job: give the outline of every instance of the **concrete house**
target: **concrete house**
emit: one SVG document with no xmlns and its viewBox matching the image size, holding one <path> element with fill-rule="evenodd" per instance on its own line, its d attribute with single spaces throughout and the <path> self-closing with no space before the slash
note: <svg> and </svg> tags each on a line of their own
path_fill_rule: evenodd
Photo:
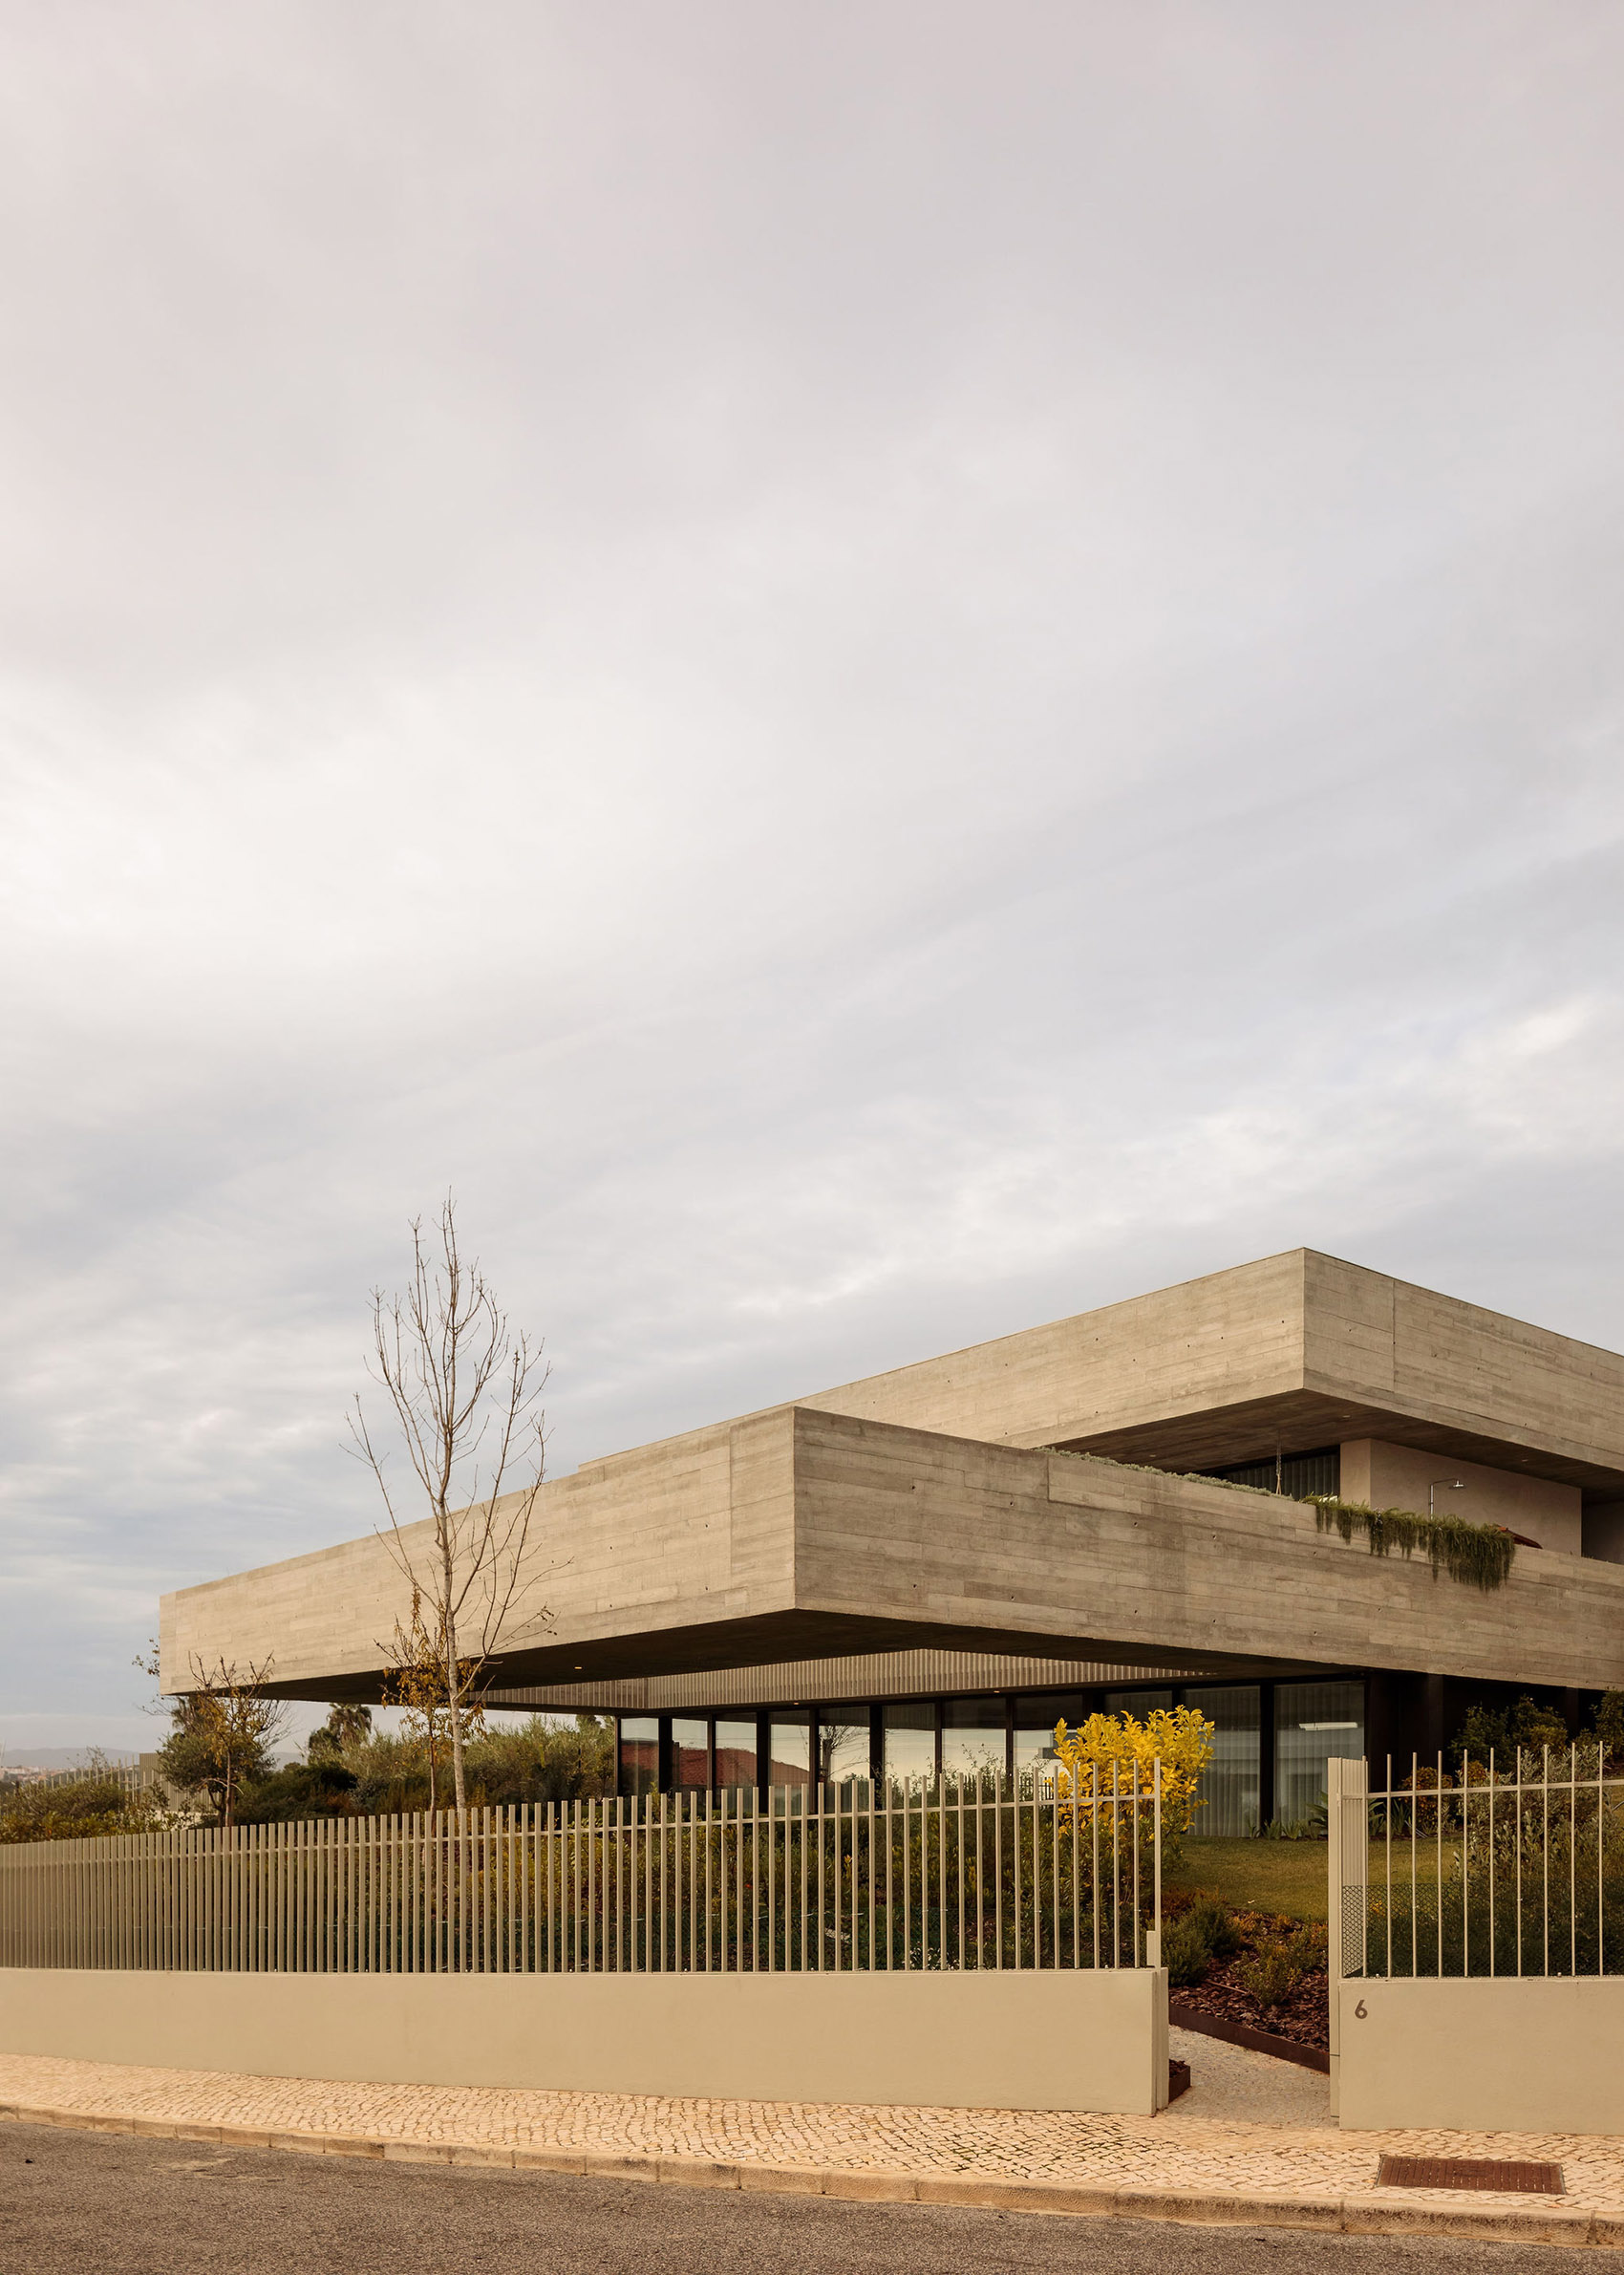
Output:
<svg viewBox="0 0 1624 2275">
<path fill-rule="evenodd" d="M 1218 1727 L 1200 1831 L 1220 1835 L 1306 1814 L 1323 1790 L 1328 1757 L 1435 1752 L 1473 1700 L 1535 1692 L 1578 1726 L 1595 1693 L 1624 1685 L 1624 1357 L 1301 1249 L 592 1462 L 543 1488 L 538 1557 L 549 1617 L 502 1656 L 491 1703 L 614 1715 L 623 1791 L 801 1783 L 1018 1769 L 1044 1756 L 1058 1717 L 1188 1702 Z M 309 1700 L 379 1700 L 401 1582 L 381 1542 L 371 1536 L 166 1596 L 160 1616 L 165 1689 L 183 1689 L 191 1657 L 274 1663 L 274 1690 Z M 1518 1541 L 1509 1577 L 1488 1591 L 1319 1529 L 1309 1494 L 1499 1525 Z"/>
</svg>

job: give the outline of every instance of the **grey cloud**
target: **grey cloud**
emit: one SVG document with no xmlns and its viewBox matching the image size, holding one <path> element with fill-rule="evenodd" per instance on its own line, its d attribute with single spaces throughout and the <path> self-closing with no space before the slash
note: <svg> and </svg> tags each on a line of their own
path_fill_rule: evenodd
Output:
<svg viewBox="0 0 1624 2275">
<path fill-rule="evenodd" d="M 1541 7 L 930 9 L 288 9 L 32 18 L 0 96 L 0 461 L 11 503 L 0 537 L 0 924 L 7 962 L 6 1670 L 0 1736 L 125 1715 L 158 1590 L 365 1528 L 373 1504 L 339 1443 L 373 1283 L 398 1274 L 405 1218 L 453 1183 L 500 1287 L 552 1345 L 558 1463 L 1304 1240 L 1617 1344 L 1620 838 L 1620 154 L 1613 113 L 1624 32 L 1604 11 Z"/>
</svg>

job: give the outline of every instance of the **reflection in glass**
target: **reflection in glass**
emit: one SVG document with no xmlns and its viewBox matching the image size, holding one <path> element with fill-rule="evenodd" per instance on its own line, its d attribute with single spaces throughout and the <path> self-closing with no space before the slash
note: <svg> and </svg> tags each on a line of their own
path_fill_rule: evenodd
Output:
<svg viewBox="0 0 1624 2275">
<path fill-rule="evenodd" d="M 1086 1696 L 1076 1693 L 1036 1693 L 1017 1698 L 1015 1706 L 1015 1764 L 1017 1771 L 1056 1760 L 1054 1734 L 1058 1723 L 1063 1720 L 1070 1728 L 1085 1718 L 1089 1710 Z"/>
<path fill-rule="evenodd" d="M 941 1765 L 944 1777 L 967 1778 L 978 1774 L 1000 1776 L 1005 1770 L 1006 1747 L 1004 1712 L 1002 1699 L 955 1699 L 944 1703 L 941 1743 Z"/>
<path fill-rule="evenodd" d="M 705 1789 L 710 1785 L 709 1725 L 706 1719 L 673 1717 L 672 1724 L 672 1774 L 673 1787 L 679 1790 Z"/>
<path fill-rule="evenodd" d="M 1280 1685 L 1275 1693 L 1276 1765 L 1275 1818 L 1288 1824 L 1307 1819 L 1327 1793 L 1326 1762 L 1331 1758 L 1360 1758 L 1364 1753 L 1363 1685 L 1356 1682 Z"/>
<path fill-rule="evenodd" d="M 717 1719 L 715 1726 L 715 1784 L 719 1789 L 755 1787 L 757 1780 L 758 1736 L 756 1720 L 752 1719 Z"/>
<path fill-rule="evenodd" d="M 866 1781 L 870 1775 L 870 1712 L 866 1706 L 820 1708 L 818 1719 L 819 1781 L 823 1784 L 839 1784 L 854 1780 Z"/>
<path fill-rule="evenodd" d="M 935 1776 L 935 1709 L 932 1704 L 887 1705 L 883 1710 L 885 1776 L 896 1785 L 931 1783 Z"/>
<path fill-rule="evenodd" d="M 652 1793 L 658 1790 L 658 1723 L 655 1717 L 623 1717 L 620 1724 L 620 1792 L 631 1796 Z"/>
<path fill-rule="evenodd" d="M 811 1779 L 811 1717 L 808 1709 L 777 1710 L 771 1717 L 767 1781 L 770 1786 L 804 1789 Z"/>
<path fill-rule="evenodd" d="M 1256 1831 L 1259 1807 L 1259 1747 L 1260 1693 L 1256 1686 L 1186 1687 L 1185 1704 L 1215 1725 L 1214 1752 L 1197 1787 L 1197 1807 L 1191 1830 L 1195 1835 L 1241 1837 Z"/>
</svg>

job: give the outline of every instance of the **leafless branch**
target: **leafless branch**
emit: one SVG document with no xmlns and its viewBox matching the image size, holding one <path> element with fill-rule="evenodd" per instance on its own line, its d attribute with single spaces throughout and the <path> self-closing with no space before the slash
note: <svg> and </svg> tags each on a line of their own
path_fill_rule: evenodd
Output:
<svg viewBox="0 0 1624 2275">
<path fill-rule="evenodd" d="M 421 1219 L 412 1222 L 413 1266 L 404 1293 L 373 1295 L 374 1348 L 368 1370 L 389 1401 L 411 1471 L 427 1506 L 429 1540 L 415 1541 L 357 1395 L 349 1423 L 355 1450 L 378 1482 L 389 1522 L 378 1534 L 414 1594 L 414 1625 L 429 1635 L 443 1668 L 458 1809 L 466 1808 L 462 1748 L 471 1709 L 492 1655 L 551 1621 L 545 1606 L 524 1611 L 538 1578 L 530 1533 L 545 1477 L 545 1420 L 541 1399 L 549 1372 L 540 1346 L 512 1330 L 478 1263 L 460 1254 L 453 1198 L 448 1195 L 437 1224 L 438 1257 L 427 1253 Z"/>
</svg>

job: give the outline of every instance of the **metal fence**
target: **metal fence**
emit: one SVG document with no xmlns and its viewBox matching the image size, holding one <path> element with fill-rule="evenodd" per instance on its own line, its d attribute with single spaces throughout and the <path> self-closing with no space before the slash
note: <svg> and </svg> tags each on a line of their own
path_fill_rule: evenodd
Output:
<svg viewBox="0 0 1624 2275">
<path fill-rule="evenodd" d="M 1371 1791 L 1363 1762 L 1332 1762 L 1329 1795 L 1332 1970 L 1335 1977 L 1571 1977 L 1624 1973 L 1624 1778 L 1608 1775 L 1604 1751 L 1594 1742 L 1446 1769 L 1442 1754 L 1430 1763 L 1412 1755 L 1406 1772 L 1387 1759 L 1385 1786 Z"/>
<path fill-rule="evenodd" d="M 137 1835 L 0 1848 L 0 1965 L 320 1972 L 714 1972 L 1133 1967 L 1152 1963 L 1160 1948 L 1160 1765 L 1148 1788 L 1114 1773 L 1075 1796 L 1032 1777 L 914 1785 L 659 1795 L 514 1808 Z"/>
<path fill-rule="evenodd" d="M 49 1771 L 9 1772 L 0 1765 L 0 1789 L 13 1793 L 40 1788 L 50 1789 L 90 1782 L 116 1783 L 126 1798 L 136 1798 L 154 1789 L 160 1780 L 152 1770 L 139 1765 L 120 1763 L 96 1767 L 81 1767 Z"/>
</svg>

